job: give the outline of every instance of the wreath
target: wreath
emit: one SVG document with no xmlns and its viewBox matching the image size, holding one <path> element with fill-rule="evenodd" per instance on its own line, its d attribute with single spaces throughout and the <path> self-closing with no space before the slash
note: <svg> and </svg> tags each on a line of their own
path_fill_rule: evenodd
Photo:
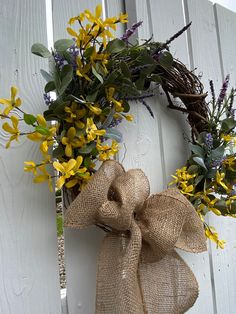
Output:
<svg viewBox="0 0 236 314">
<path fill-rule="evenodd" d="M 236 175 L 236 162 L 234 148 L 236 141 L 234 129 L 236 125 L 233 106 L 235 89 L 231 89 L 228 94 L 229 76 L 226 77 L 218 97 L 216 97 L 213 82 L 210 80 L 211 100 L 207 100 L 207 94 L 198 76 L 178 60 L 173 58 L 169 50 L 169 45 L 191 25 L 186 26 L 164 43 L 154 42 L 151 38 L 141 43 L 131 44 L 129 40 L 133 33 L 141 26 L 142 22 L 135 23 L 131 28 L 127 29 L 121 38 L 113 37 L 118 23 L 127 23 L 127 14 L 102 19 L 102 6 L 98 5 L 93 15 L 88 9 L 77 16 L 70 18 L 67 30 L 72 39 L 60 39 L 54 43 L 54 48 L 50 51 L 40 43 L 33 44 L 32 53 L 49 60 L 50 71 L 40 70 L 46 81 L 44 98 L 47 109 L 41 114 L 34 115 L 23 110 L 21 100 L 17 95 L 18 90 L 15 86 L 11 87 L 10 99 L 2 98 L 0 102 L 3 106 L 0 117 L 3 121 L 1 128 L 11 136 L 5 147 L 8 147 L 21 136 L 38 143 L 42 156 L 41 161 L 25 161 L 24 170 L 33 174 L 34 183 L 48 182 L 49 188 L 53 190 L 53 177 L 57 178 L 56 183 L 57 189 L 64 188 L 75 196 L 80 192 L 96 171 L 96 163 L 109 160 L 117 154 L 122 135 L 116 127 L 124 121 L 132 122 L 135 117 L 129 114 L 129 102 L 135 100 L 146 107 L 152 117 L 155 118 L 146 100 L 154 95 L 160 86 L 166 95 L 170 109 L 177 110 L 185 114 L 191 129 L 191 136 L 188 140 L 191 149 L 191 153 L 184 167 L 177 169 L 170 184 L 175 184 L 182 194 L 192 203 L 204 225 L 206 236 L 223 249 L 225 241 L 219 239 L 216 230 L 205 222 L 205 215 L 210 211 L 216 215 L 236 217 L 236 195 L 235 191 Z M 19 129 L 25 123 L 30 129 L 24 132 Z M 52 175 L 50 169 L 53 165 L 57 175 Z M 181 104 L 175 101 L 175 98 L 181 99 Z"/>
</svg>

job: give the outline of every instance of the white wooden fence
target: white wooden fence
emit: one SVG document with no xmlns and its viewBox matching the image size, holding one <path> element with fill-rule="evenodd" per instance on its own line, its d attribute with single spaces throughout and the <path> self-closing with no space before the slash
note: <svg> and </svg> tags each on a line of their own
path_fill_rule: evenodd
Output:
<svg viewBox="0 0 236 314">
<path fill-rule="evenodd" d="M 57 259 L 57 246 L 54 197 L 45 186 L 33 185 L 30 176 L 23 173 L 23 160 L 38 159 L 37 146 L 23 141 L 9 150 L 2 149 L 6 142 L 6 135 L 0 130 L 0 297 L 0 314 L 90 314 L 94 313 L 96 256 L 102 237 L 102 232 L 94 228 L 85 231 L 65 230 L 66 248 L 67 300 L 61 307 Z M 148 38 L 153 34 L 155 40 L 164 41 L 189 21 L 193 22 L 190 31 L 174 42 L 171 48 L 173 53 L 191 68 L 198 67 L 197 72 L 203 72 L 203 82 L 208 86 L 208 79 L 213 79 L 218 89 L 224 76 L 230 72 L 232 85 L 236 86 L 236 14 L 218 5 L 214 5 L 206 0 L 126 0 L 103 0 L 106 15 L 114 15 L 126 9 L 130 17 L 130 24 L 139 20 L 145 21 L 138 34 L 139 39 Z M 13 84 L 19 86 L 20 92 L 28 111 L 39 112 L 45 109 L 42 96 L 43 82 L 38 69 L 48 67 L 45 61 L 30 54 L 30 47 L 35 42 L 47 43 L 45 0 L 0 0 L 0 97 L 8 97 L 9 87 Z M 150 179 L 152 192 L 157 192 L 165 188 L 172 172 L 184 163 L 188 155 L 188 150 L 183 139 L 183 134 L 187 129 L 183 116 L 177 113 L 170 115 L 163 96 L 148 101 L 155 115 L 154 120 L 144 107 L 135 103 L 131 106 L 136 122 L 122 126 L 124 142 L 119 158 L 126 168 L 141 167 Z M 225 250 L 216 250 L 213 244 L 209 244 L 209 252 L 197 255 L 182 254 L 196 275 L 200 286 L 200 295 L 195 305 L 188 313 L 207 313 L 230 314 L 236 313 L 236 222 L 232 219 L 210 217 L 210 223 L 216 226 L 221 236 L 228 241 Z M 54 40 L 67 36 L 65 29 L 69 18 L 86 8 L 93 10 L 96 4 L 102 1 L 92 0 L 52 0 L 52 15 L 54 34 Z"/>
</svg>

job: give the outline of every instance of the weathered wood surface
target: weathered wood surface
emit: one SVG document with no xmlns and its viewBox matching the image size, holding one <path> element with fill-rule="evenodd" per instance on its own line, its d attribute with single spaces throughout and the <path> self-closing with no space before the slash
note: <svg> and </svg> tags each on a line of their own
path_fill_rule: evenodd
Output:
<svg viewBox="0 0 236 314">
<path fill-rule="evenodd" d="M 61 314 L 61 308 L 57 256 L 57 248 L 55 208 L 54 194 L 49 192 L 46 185 L 33 185 L 31 175 L 23 173 L 24 160 L 39 160 L 40 156 L 37 144 L 30 144 L 23 139 L 20 144 L 12 143 L 12 148 L 8 150 L 4 149 L 8 136 L 1 129 L 0 134 L 0 256 L 0 314 Z M 45 108 L 43 97 L 43 83 L 39 70 L 47 67 L 47 63 L 42 59 L 32 55 L 30 51 L 31 46 L 35 41 L 47 44 L 45 5 L 45 1 L 41 0 L 36 1 L 24 0 L 0 1 L 0 93 L 1 97 L 9 98 L 10 86 L 14 84 L 20 88 L 20 94 L 24 102 L 24 106 L 28 112 L 42 112 Z"/>
<path fill-rule="evenodd" d="M 0 228 L 0 314 L 22 314 L 61 313 L 61 306 L 59 298 L 59 289 L 54 201 L 46 186 L 32 185 L 30 176 L 23 173 L 23 160 L 38 159 L 37 145 L 30 145 L 24 141 L 7 151 L 2 148 L 6 142 L 6 134 L 0 131 L 0 164 L 1 168 L 0 211 L 1 215 Z M 213 79 L 218 90 L 226 73 L 231 73 L 231 82 L 234 86 L 236 82 L 235 40 L 236 14 L 218 5 L 214 6 L 206 0 L 174 0 L 127 0 L 124 6 L 123 0 L 104 0 L 103 4 L 107 15 L 115 15 L 126 9 L 130 17 L 130 24 L 143 19 L 143 24 L 136 37 L 140 40 L 154 36 L 154 40 L 164 41 L 189 21 L 193 22 L 190 31 L 174 42 L 171 46 L 172 53 L 192 69 L 197 67 L 197 73 L 203 73 L 203 82 L 207 87 L 208 79 Z M 165 188 L 170 180 L 170 174 L 184 163 L 188 155 L 188 148 L 183 138 L 183 134 L 188 135 L 188 127 L 183 115 L 169 111 L 165 97 L 160 93 L 148 102 L 156 118 L 152 118 L 145 107 L 138 103 L 130 104 L 135 118 L 133 123 L 126 122 L 120 127 L 125 137 L 118 157 L 126 169 L 138 167 L 143 169 L 149 178 L 152 192 L 158 192 Z M 29 111 L 36 112 L 43 110 L 42 88 L 43 83 L 39 73 L 39 68 L 46 68 L 47 64 L 41 59 L 30 55 L 30 45 L 36 41 L 46 43 L 46 18 L 44 1 L 11 0 L 1 1 L 0 14 L 1 18 L 0 23 L 2 31 L 0 35 L 0 97 L 8 97 L 9 87 L 13 83 L 20 87 L 22 96 Z M 227 240 L 226 250 L 216 250 L 214 245 L 210 244 L 208 253 L 196 255 L 181 254 L 194 272 L 199 282 L 200 294 L 196 304 L 188 313 L 222 313 L 231 314 L 235 312 L 236 294 L 236 271 L 234 266 L 236 261 L 236 222 L 232 219 L 217 219 L 211 215 L 209 222 L 217 227 L 220 235 Z M 87 314 L 94 313 L 96 273 L 96 258 L 103 235 L 101 231 L 95 228 L 84 230 L 65 230 L 67 286 L 67 303 L 63 298 L 63 313 L 74 314 Z M 88 8 L 92 11 L 100 0 L 52 0 L 52 11 L 54 34 L 54 40 L 67 37 L 65 29 L 69 18 Z M 118 35 L 122 34 L 123 28 L 119 27 Z"/>
</svg>

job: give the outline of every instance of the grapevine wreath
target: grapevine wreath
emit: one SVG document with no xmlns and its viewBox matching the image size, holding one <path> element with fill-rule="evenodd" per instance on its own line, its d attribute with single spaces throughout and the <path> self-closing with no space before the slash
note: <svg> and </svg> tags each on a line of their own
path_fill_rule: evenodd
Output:
<svg viewBox="0 0 236 314">
<path fill-rule="evenodd" d="M 194 72 L 187 69 L 185 65 L 173 57 L 169 51 L 169 45 L 191 25 L 189 24 L 164 43 L 156 42 L 151 39 L 132 45 L 129 40 L 132 35 L 143 23 L 138 21 L 119 38 L 113 37 L 118 23 L 127 23 L 127 14 L 121 14 L 117 17 L 102 19 L 102 6 L 98 5 L 93 15 L 88 9 L 77 16 L 70 18 L 67 30 L 72 39 L 63 39 L 56 41 L 51 51 L 38 42 L 32 46 L 32 53 L 41 57 L 49 59 L 50 71 L 40 70 L 46 81 L 44 99 L 47 107 L 43 114 L 35 115 L 24 111 L 15 86 L 11 87 L 11 97 L 0 99 L 1 109 L 2 129 L 11 136 L 5 147 L 10 147 L 12 141 L 18 141 L 19 135 L 38 143 L 42 156 L 41 161 L 26 161 L 24 170 L 33 174 L 35 183 L 48 182 L 51 191 L 53 178 L 57 176 L 56 185 L 58 189 L 64 188 L 76 197 L 96 171 L 96 162 L 109 160 L 117 154 L 122 136 L 117 126 L 127 120 L 130 124 L 135 117 L 129 114 L 129 101 L 136 101 L 137 105 L 144 105 L 154 119 L 155 119 L 146 99 L 154 96 L 160 87 L 164 92 L 168 101 L 168 107 L 172 110 L 177 110 L 185 114 L 191 129 L 191 136 L 188 140 L 191 149 L 191 153 L 185 165 L 173 175 L 174 181 L 170 183 L 176 185 L 179 190 L 193 205 L 204 226 L 206 236 L 223 249 L 225 241 L 219 239 L 215 229 L 205 222 L 205 216 L 209 211 L 216 215 L 236 217 L 236 195 L 235 191 L 236 173 L 236 160 L 233 148 L 236 142 L 234 129 L 236 125 L 233 106 L 235 88 L 227 92 L 230 78 L 227 76 L 217 98 L 212 81 L 210 81 L 211 101 L 206 100 L 207 95 L 199 78 Z M 23 123 L 29 127 L 28 131 L 19 131 Z M 53 176 L 50 171 L 52 165 L 58 174 Z M 176 98 L 182 103 L 174 101 Z"/>
</svg>

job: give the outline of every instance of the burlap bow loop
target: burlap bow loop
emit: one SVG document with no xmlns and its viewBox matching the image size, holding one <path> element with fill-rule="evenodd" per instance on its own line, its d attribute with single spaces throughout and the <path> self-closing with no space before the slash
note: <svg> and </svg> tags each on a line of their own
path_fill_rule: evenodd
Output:
<svg viewBox="0 0 236 314">
<path fill-rule="evenodd" d="M 206 248 L 205 238 L 202 224 L 191 204 L 177 189 L 169 189 L 149 197 L 149 183 L 144 173 L 138 169 L 133 169 L 126 172 L 118 162 L 112 161 L 106 161 L 100 168 L 80 194 L 71 205 L 65 215 L 65 226 L 82 228 L 92 224 L 102 224 L 108 226 L 114 231 L 106 234 L 100 253 L 98 265 L 96 313 L 113 314 L 126 314 L 182 313 L 192 306 L 198 296 L 198 286 L 192 271 L 175 251 L 175 247 L 192 252 L 203 252 Z"/>
</svg>

